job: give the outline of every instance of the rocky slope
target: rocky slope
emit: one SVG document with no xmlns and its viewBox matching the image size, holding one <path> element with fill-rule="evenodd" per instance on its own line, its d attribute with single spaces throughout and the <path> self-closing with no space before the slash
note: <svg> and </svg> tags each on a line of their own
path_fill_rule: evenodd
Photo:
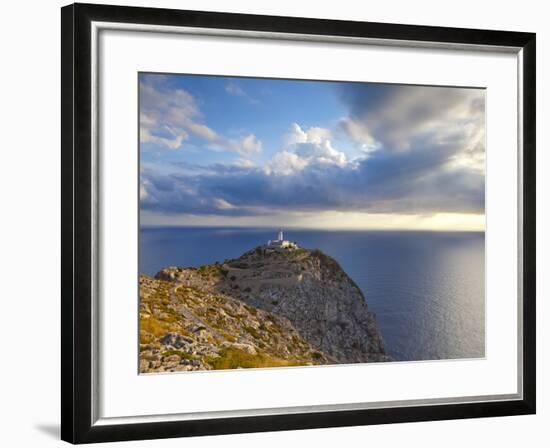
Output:
<svg viewBox="0 0 550 448">
<path fill-rule="evenodd" d="M 360 289 L 332 258 L 317 250 L 296 249 L 274 250 L 261 246 L 244 254 L 237 259 L 227 260 L 222 264 L 207 265 L 197 269 L 172 267 L 161 270 L 154 278 L 140 277 L 141 309 L 141 349 L 140 368 L 142 372 L 172 370 L 186 370 L 207 369 L 388 361 L 374 315 L 369 310 Z"/>
<path fill-rule="evenodd" d="M 185 284 L 154 279 L 144 276 L 140 276 L 140 373 L 199 370 L 326 364 L 333 361 L 305 341 L 287 319 L 257 309 L 226 295 L 209 289 L 210 269 L 187 271 L 189 282 Z"/>
</svg>

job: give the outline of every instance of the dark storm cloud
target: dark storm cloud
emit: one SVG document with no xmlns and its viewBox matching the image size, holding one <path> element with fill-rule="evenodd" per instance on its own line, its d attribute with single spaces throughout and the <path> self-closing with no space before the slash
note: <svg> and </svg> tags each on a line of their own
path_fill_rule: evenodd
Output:
<svg viewBox="0 0 550 448">
<path fill-rule="evenodd" d="M 340 85 L 339 89 L 341 98 L 349 107 L 349 115 L 341 121 L 341 126 L 351 139 L 359 143 L 379 142 L 385 151 L 401 151 L 411 148 L 418 139 L 424 139 L 423 145 L 435 144 L 448 136 L 457 134 L 466 139 L 473 130 L 484 131 L 485 98 L 483 90 L 448 87 L 384 85 L 374 85 L 350 83 Z M 465 148 L 457 147 L 455 149 L 458 153 Z"/>
<path fill-rule="evenodd" d="M 450 146 L 410 151 L 396 154 L 377 152 L 353 165 L 343 167 L 332 165 L 311 165 L 300 171 L 290 175 L 279 175 L 267 174 L 262 168 L 244 169 L 221 167 L 217 170 L 211 168 L 210 173 L 193 176 L 185 175 L 156 175 L 152 173 L 143 173 L 142 178 L 146 186 L 148 197 L 142 200 L 142 208 L 173 213 L 206 214 L 218 214 L 232 216 L 254 215 L 271 208 L 292 211 L 317 210 L 365 211 L 379 213 L 484 212 L 484 177 L 482 173 L 462 168 L 447 170 L 437 170 L 441 165 L 447 162 L 454 152 Z"/>
</svg>

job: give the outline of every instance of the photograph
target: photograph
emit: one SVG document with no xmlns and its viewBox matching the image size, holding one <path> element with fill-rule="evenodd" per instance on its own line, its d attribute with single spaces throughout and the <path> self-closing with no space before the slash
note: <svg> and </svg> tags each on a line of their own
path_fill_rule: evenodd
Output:
<svg viewBox="0 0 550 448">
<path fill-rule="evenodd" d="M 255 368 L 305 367 L 342 364 L 479 359 L 485 357 L 485 214 L 486 92 L 484 88 L 184 74 L 140 72 L 138 76 L 139 136 L 139 374 Z"/>
</svg>

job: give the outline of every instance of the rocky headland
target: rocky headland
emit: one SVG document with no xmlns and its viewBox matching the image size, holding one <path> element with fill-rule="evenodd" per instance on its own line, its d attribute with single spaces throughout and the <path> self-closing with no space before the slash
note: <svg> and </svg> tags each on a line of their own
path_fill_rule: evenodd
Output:
<svg viewBox="0 0 550 448">
<path fill-rule="evenodd" d="M 318 250 L 310 250 L 295 246 L 284 248 L 260 246 L 235 259 L 196 268 L 169 267 L 161 270 L 154 277 L 140 276 L 140 373 L 154 372 L 290 366 L 389 361 L 374 315 L 369 309 L 361 291 L 335 260 Z"/>
</svg>

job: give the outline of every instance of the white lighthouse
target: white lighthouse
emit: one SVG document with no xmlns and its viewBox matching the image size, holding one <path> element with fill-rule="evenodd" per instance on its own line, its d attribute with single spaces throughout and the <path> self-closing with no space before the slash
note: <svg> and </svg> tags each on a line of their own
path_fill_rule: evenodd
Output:
<svg viewBox="0 0 550 448">
<path fill-rule="evenodd" d="M 284 236 L 283 231 L 281 228 L 278 233 L 278 238 L 275 240 L 269 240 L 267 244 L 268 248 L 273 249 L 293 249 L 298 248 L 296 244 L 292 242 L 284 240 Z"/>
</svg>

